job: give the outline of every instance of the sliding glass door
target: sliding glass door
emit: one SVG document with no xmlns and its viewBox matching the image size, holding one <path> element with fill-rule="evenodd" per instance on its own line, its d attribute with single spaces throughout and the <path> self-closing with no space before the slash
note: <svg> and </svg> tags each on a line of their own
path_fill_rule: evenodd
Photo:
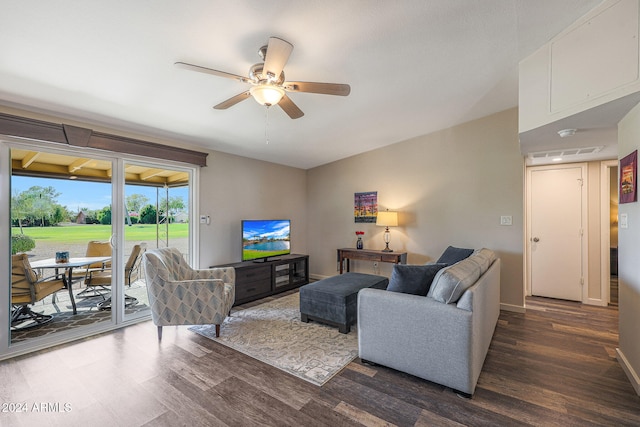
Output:
<svg viewBox="0 0 640 427">
<path fill-rule="evenodd" d="M 188 260 L 191 246 L 190 195 L 192 173 L 189 169 L 155 163 L 127 161 L 124 165 L 125 186 L 123 195 L 124 219 L 123 228 L 124 266 L 123 279 L 125 296 L 122 302 L 124 306 L 124 320 L 130 320 L 149 314 L 149 305 L 141 260 L 141 256 L 146 250 L 170 246 L 178 248 Z"/>
<path fill-rule="evenodd" d="M 0 141 L 1 162 L 0 170 L 0 235 L 7 244 L 0 248 L 0 270 L 7 272 L 2 278 L 10 292 L 0 296 L 0 306 L 12 315 L 0 316 L 0 358 L 25 352 L 116 328 L 132 322 L 148 319 L 150 314 L 142 258 L 144 251 L 160 247 L 177 247 L 189 261 L 194 254 L 195 244 L 193 226 L 195 169 L 168 162 L 150 162 L 145 159 L 126 158 L 90 149 L 69 150 L 53 144 L 18 141 Z M 27 297 L 30 282 L 37 282 L 48 288 L 47 292 L 31 292 L 39 295 Z M 18 261 L 12 254 L 23 254 Z"/>
<path fill-rule="evenodd" d="M 119 266 L 114 256 L 112 215 L 114 186 L 112 180 L 115 160 L 109 157 L 52 149 L 44 146 L 14 144 L 10 148 L 11 169 L 10 180 L 11 279 L 9 309 L 11 316 L 9 328 L 11 346 L 28 346 L 30 341 L 52 342 L 70 337 L 87 330 L 99 330 L 112 325 L 114 321 L 111 312 L 104 309 L 104 302 L 109 299 L 114 288 L 112 271 Z"/>
</svg>

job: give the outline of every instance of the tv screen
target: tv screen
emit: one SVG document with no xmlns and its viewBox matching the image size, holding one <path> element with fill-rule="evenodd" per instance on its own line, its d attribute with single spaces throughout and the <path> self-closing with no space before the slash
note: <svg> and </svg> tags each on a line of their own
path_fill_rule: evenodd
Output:
<svg viewBox="0 0 640 427">
<path fill-rule="evenodd" d="M 270 258 L 290 253 L 290 220 L 242 220 L 242 261 Z"/>
</svg>

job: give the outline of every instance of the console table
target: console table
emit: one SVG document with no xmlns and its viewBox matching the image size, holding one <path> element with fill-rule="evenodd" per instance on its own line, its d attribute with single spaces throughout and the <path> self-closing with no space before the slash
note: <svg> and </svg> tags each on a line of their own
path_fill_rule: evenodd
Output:
<svg viewBox="0 0 640 427">
<path fill-rule="evenodd" d="M 384 262 L 398 264 L 406 264 L 407 258 L 407 252 L 386 252 L 379 250 L 370 250 L 350 248 L 337 249 L 337 257 L 339 264 L 340 274 L 342 274 L 344 262 L 346 259 L 346 272 L 349 272 L 349 260 L 361 260 L 377 262 Z"/>
</svg>

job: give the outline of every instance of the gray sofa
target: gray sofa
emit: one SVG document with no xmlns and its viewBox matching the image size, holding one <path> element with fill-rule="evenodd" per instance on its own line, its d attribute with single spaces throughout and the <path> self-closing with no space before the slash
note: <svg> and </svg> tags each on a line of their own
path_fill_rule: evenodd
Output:
<svg viewBox="0 0 640 427">
<path fill-rule="evenodd" d="M 376 289 L 362 289 L 358 295 L 358 325 L 359 355 L 361 359 L 405 372 L 448 387 L 469 397 L 473 395 L 498 319 L 500 308 L 500 260 L 489 249 L 481 249 L 465 259 L 438 271 L 426 296 L 415 295 Z"/>
</svg>

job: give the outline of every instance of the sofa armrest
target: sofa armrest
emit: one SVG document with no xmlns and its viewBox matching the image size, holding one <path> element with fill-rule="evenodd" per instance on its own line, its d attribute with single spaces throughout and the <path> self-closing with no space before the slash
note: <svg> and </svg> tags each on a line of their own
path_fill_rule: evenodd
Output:
<svg viewBox="0 0 640 427">
<path fill-rule="evenodd" d="M 472 380 L 471 366 L 469 362 L 473 357 L 472 332 L 473 312 L 457 308 L 454 304 L 444 304 L 427 297 L 404 294 L 372 289 L 362 289 L 358 296 L 358 333 L 360 358 L 411 374 L 471 394 L 475 385 Z"/>
</svg>

